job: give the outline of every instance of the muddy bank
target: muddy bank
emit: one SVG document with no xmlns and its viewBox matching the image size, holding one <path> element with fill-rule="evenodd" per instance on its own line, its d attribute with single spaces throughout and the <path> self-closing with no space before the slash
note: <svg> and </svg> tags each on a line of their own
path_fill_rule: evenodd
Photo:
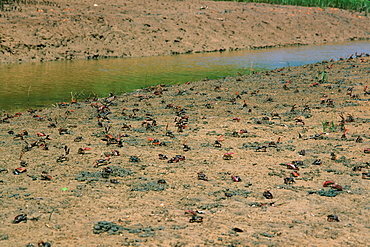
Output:
<svg viewBox="0 0 370 247">
<path fill-rule="evenodd" d="M 188 83 L 184 85 L 153 87 L 119 96 L 60 103 L 58 108 L 35 110 L 2 117 L 0 128 L 0 164 L 1 246 L 36 246 L 39 241 L 48 242 L 55 246 L 313 246 L 364 246 L 370 241 L 366 233 L 369 227 L 369 162 L 369 102 L 370 92 L 367 87 L 370 70 L 369 56 L 334 62 L 329 61 L 300 67 L 286 68 L 237 77 Z"/>
<path fill-rule="evenodd" d="M 193 52 L 200 52 L 244 49 L 277 46 L 299 45 L 361 39 L 368 39 L 370 35 L 370 18 L 362 14 L 343 10 L 329 8 L 327 9 L 247 3 L 199 1 L 154 1 L 150 0 L 126 1 L 101 1 L 96 3 L 89 1 L 62 1 L 39 4 L 20 5 L 14 10 L 0 13 L 0 62 L 4 63 L 95 58 L 112 57 L 130 57 L 164 55 Z"/>
</svg>

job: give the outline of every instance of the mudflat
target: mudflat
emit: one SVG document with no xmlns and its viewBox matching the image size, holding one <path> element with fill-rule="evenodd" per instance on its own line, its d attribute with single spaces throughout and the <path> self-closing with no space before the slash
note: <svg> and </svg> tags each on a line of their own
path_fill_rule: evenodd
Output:
<svg viewBox="0 0 370 247">
<path fill-rule="evenodd" d="M 55 108 L 33 109 L 24 112 L 3 114 L 0 126 L 0 164 L 1 246 L 108 246 L 366 246 L 369 241 L 369 219 L 370 139 L 369 84 L 370 64 L 369 55 L 360 52 L 338 61 L 329 60 L 300 67 L 291 67 L 213 80 L 207 80 L 171 86 L 159 85 L 121 95 L 108 95 L 87 99 L 75 99 L 70 102 L 59 102 Z M 108 5 L 83 2 L 37 12 L 35 17 L 20 18 L 28 12 L 8 13 L 19 20 L 28 19 L 30 27 L 32 18 L 41 23 L 51 16 L 61 18 L 59 28 L 69 24 L 72 17 L 80 14 L 81 18 L 69 32 L 82 32 L 82 28 L 89 28 L 86 15 L 95 16 L 93 29 L 107 40 L 108 16 L 117 21 L 117 29 L 127 24 L 136 30 L 160 30 L 171 42 L 131 42 L 131 46 L 124 42 L 115 50 L 117 58 L 122 51 L 129 56 L 139 56 L 215 50 L 256 46 L 291 45 L 295 42 L 310 43 L 361 38 L 368 38 L 368 17 L 342 10 L 225 2 L 187 1 L 155 1 L 115 2 Z M 83 37 L 77 37 L 66 46 L 77 53 L 74 58 L 87 58 L 87 48 L 103 50 L 104 40 L 86 39 L 86 46 L 82 46 Z M 40 50 L 21 50 L 4 62 L 40 60 L 42 56 L 32 60 L 32 52 L 68 49 L 62 46 L 53 49 L 45 47 Z M 203 29 L 205 35 L 193 40 L 187 38 L 174 42 L 180 36 L 165 30 L 188 33 L 193 22 L 193 31 Z M 123 18 L 109 15 L 113 10 L 129 14 L 132 21 L 123 25 Z M 234 31 L 228 24 L 240 28 L 240 33 L 221 40 L 228 35 L 222 31 L 215 32 L 211 29 Z M 136 33 L 128 34 L 146 40 L 149 32 Z M 53 33 L 51 27 L 40 25 L 38 30 Z M 43 60 L 54 60 L 57 53 L 50 52 Z M 249 29 L 243 29 L 235 22 L 242 22 L 241 16 Z M 301 29 L 282 28 L 299 23 Z M 255 37 L 255 44 L 249 43 L 247 34 Z M 251 31 L 252 27 L 260 29 L 263 36 Z M 314 22 L 326 16 L 326 22 Z M 324 38 L 324 29 L 332 29 Z M 104 15 L 103 22 L 99 24 L 98 17 Z M 33 42 L 42 36 L 32 36 Z M 100 48 L 92 48 L 95 41 Z M 21 31 L 13 28 L 13 34 Z M 49 38 L 50 44 L 57 39 Z"/>
</svg>

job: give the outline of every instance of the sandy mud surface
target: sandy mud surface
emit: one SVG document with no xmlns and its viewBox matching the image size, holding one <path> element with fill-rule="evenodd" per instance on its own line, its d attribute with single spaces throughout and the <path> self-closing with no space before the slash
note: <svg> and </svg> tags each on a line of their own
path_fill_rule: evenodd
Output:
<svg viewBox="0 0 370 247">
<path fill-rule="evenodd" d="M 1 141 L 0 185 L 2 189 L 0 219 L 2 226 L 0 246 L 36 246 L 40 240 L 56 246 L 325 246 L 365 246 L 369 241 L 369 203 L 369 124 L 370 120 L 368 80 L 370 71 L 369 56 L 334 62 L 330 61 L 306 66 L 289 68 L 215 80 L 195 82 L 174 86 L 157 86 L 125 95 L 60 103 L 58 108 L 30 111 L 3 117 L 0 127 Z"/>
<path fill-rule="evenodd" d="M 214 80 L 207 80 L 172 86 L 160 85 L 121 95 L 109 95 L 58 103 L 56 107 L 2 115 L 0 125 L 0 208 L 0 246 L 120 246 L 366 246 L 369 242 L 369 223 L 370 135 L 369 88 L 370 62 L 368 54 L 358 54 L 339 61 L 324 61 L 319 63 Z M 369 37 L 369 17 L 341 10 L 251 4 L 197 1 L 116 1 L 75 3 L 58 1 L 58 4 L 22 6 L 22 11 L 1 13 L 1 62 L 38 61 L 78 58 L 140 56 L 326 42 Z"/>
</svg>

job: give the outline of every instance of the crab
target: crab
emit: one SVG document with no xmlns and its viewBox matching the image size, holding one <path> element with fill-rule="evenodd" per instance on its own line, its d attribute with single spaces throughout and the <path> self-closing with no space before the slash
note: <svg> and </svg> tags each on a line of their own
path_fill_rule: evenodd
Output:
<svg viewBox="0 0 370 247">
<path fill-rule="evenodd" d="M 101 166 L 108 165 L 109 163 L 110 157 L 108 157 L 104 159 L 99 159 L 94 162 L 94 167 L 96 168 Z"/>
<path fill-rule="evenodd" d="M 223 155 L 223 159 L 226 160 L 231 160 L 232 159 L 232 155 L 235 154 L 233 152 L 229 152 L 224 154 Z"/>
</svg>

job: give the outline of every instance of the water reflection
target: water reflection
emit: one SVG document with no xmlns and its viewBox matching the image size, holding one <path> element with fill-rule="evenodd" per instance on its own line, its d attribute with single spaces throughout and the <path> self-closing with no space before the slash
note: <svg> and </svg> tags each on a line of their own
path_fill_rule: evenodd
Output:
<svg viewBox="0 0 370 247">
<path fill-rule="evenodd" d="M 0 65 L 0 110 L 15 111 L 38 107 L 49 106 L 55 102 L 70 101 L 71 93 L 85 99 L 90 95 L 97 94 L 102 97 L 111 92 L 116 93 L 128 92 L 151 85 L 162 84 L 173 84 L 199 80 L 206 77 L 214 78 L 241 73 L 247 73 L 251 69 L 272 69 L 289 66 L 296 66 L 331 59 L 337 59 L 348 56 L 356 52 L 370 53 L 370 42 L 366 41 L 283 48 L 215 53 L 188 54 L 171 56 L 95 60 L 84 60 L 18 64 L 6 65 Z"/>
</svg>

